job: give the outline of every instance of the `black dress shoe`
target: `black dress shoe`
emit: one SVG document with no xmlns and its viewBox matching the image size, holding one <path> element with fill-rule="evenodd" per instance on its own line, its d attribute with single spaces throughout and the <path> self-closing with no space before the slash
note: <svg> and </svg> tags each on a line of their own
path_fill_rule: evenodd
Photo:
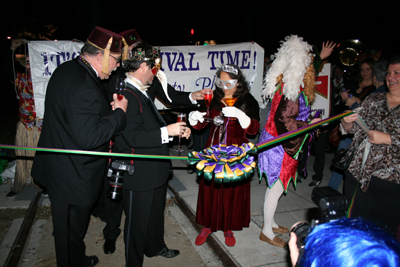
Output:
<svg viewBox="0 0 400 267">
<path fill-rule="evenodd" d="M 93 255 L 94 256 L 85 256 L 84 263 L 83 267 L 92 267 L 96 265 L 99 261 L 97 256 Z"/>
<path fill-rule="evenodd" d="M 167 258 L 172 258 L 178 256 L 180 254 L 179 250 L 175 250 L 169 249 L 166 247 L 164 247 L 158 254 L 157 256 L 161 256 Z"/>
<path fill-rule="evenodd" d="M 309 183 L 309 187 L 318 187 L 320 185 L 321 181 L 316 180 L 312 180 L 312 181 L 313 182 Z"/>
<path fill-rule="evenodd" d="M 108 239 L 110 240 L 106 240 L 103 246 L 103 250 L 105 254 L 111 254 L 115 252 L 116 248 L 116 240 Z"/>
</svg>

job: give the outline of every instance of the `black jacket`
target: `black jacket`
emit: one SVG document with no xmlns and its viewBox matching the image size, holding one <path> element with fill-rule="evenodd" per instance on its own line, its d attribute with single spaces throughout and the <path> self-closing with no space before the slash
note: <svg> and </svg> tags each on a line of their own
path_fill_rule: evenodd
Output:
<svg viewBox="0 0 400 267">
<path fill-rule="evenodd" d="M 102 151 L 107 152 L 110 139 L 126 127 L 126 117 L 122 109 L 111 110 L 107 94 L 99 79 L 90 67 L 86 66 L 79 57 L 59 66 L 54 72 L 47 87 L 45 102 L 45 109 L 42 133 L 38 143 L 38 147 L 69 149 Z M 99 193 L 105 173 L 107 158 L 102 156 L 83 155 L 62 153 L 37 152 L 34 161 L 32 171 L 32 177 L 46 187 L 50 197 L 70 204 L 81 205 L 89 205 L 95 202 Z"/>
<path fill-rule="evenodd" d="M 159 120 L 155 110 L 152 106 L 151 99 L 149 99 L 135 87 L 127 83 L 127 90 L 124 95 L 128 99 L 127 120 L 128 120 L 126 129 L 119 135 L 115 139 L 112 151 L 120 153 L 154 155 L 169 155 L 169 151 L 168 144 L 162 144 L 160 127 L 165 126 L 165 122 Z M 135 167 L 135 171 L 133 175 L 125 174 L 124 184 L 124 188 L 133 191 L 145 191 L 160 187 L 167 182 L 171 163 L 169 159 L 159 159 L 135 158 L 133 164 Z M 129 162 L 131 158 L 124 158 Z"/>
</svg>

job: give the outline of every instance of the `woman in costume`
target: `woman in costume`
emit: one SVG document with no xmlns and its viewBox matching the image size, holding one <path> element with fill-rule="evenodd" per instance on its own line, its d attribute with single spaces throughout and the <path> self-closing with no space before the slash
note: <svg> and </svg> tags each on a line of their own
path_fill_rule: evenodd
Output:
<svg viewBox="0 0 400 267">
<path fill-rule="evenodd" d="M 248 84 L 238 66 L 230 64 L 225 64 L 216 73 L 216 78 L 214 96 L 211 103 L 208 119 L 204 119 L 205 114 L 195 110 L 189 114 L 189 123 L 196 129 L 202 129 L 209 123 L 211 123 L 210 135 L 205 146 L 207 147 L 220 144 L 230 145 L 235 144 L 240 145 L 248 142 L 246 135 L 253 135 L 257 134 L 259 127 L 259 108 L 258 103 L 252 95 L 250 94 Z M 247 179 L 237 182 L 227 183 L 215 183 L 214 178 L 208 181 L 203 178 L 199 182 L 198 202 L 197 206 L 196 219 L 198 223 L 205 226 L 197 237 L 195 244 L 199 245 L 203 244 L 210 233 L 220 230 L 224 231 L 225 243 L 229 246 L 234 246 L 236 242 L 231 230 L 242 230 L 243 227 L 248 227 L 250 222 L 250 181 Z M 233 98 L 238 98 L 231 107 L 229 101 Z M 222 124 L 210 122 L 213 118 L 217 123 L 219 118 Z"/>
<path fill-rule="evenodd" d="M 315 72 L 313 64 L 313 56 L 311 53 L 311 46 L 305 42 L 302 38 L 293 35 L 285 38 L 265 79 L 265 86 L 262 93 L 263 97 L 268 98 L 272 98 L 271 108 L 267 122 L 260 136 L 260 143 L 279 135 L 302 127 L 309 124 L 309 118 L 311 110 L 309 105 L 314 101 L 315 95 Z M 297 157 L 307 136 L 301 135 L 265 151 L 259 154 L 258 164 L 261 178 L 264 173 L 267 179 L 267 188 L 264 203 L 264 223 L 263 228 L 260 234 L 260 240 L 264 241 L 279 247 L 284 247 L 288 244 L 273 233 L 287 233 L 288 229 L 275 223 L 274 216 L 277 207 L 278 201 L 283 192 L 287 192 L 288 185 L 293 178 L 296 186 L 297 170 L 298 162 Z M 317 121 L 321 119 L 313 119 L 311 124 Z"/>
</svg>

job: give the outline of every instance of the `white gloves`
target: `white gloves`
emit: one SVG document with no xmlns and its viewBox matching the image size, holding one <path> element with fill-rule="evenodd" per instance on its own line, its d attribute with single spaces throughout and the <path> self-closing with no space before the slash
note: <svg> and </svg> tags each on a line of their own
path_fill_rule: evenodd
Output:
<svg viewBox="0 0 400 267">
<path fill-rule="evenodd" d="M 198 122 L 199 120 L 201 123 L 204 122 L 204 115 L 206 115 L 206 112 L 193 111 L 189 113 L 189 122 L 191 126 L 195 126 Z"/>
<path fill-rule="evenodd" d="M 244 112 L 239 109 L 235 107 L 231 106 L 232 107 L 226 107 L 222 108 L 222 113 L 223 113 L 225 117 L 233 117 L 238 119 L 239 123 L 243 129 L 244 129 L 248 128 L 251 122 L 251 120 Z"/>
<path fill-rule="evenodd" d="M 237 118 L 242 128 L 244 129 L 248 128 L 251 122 L 251 119 L 244 112 L 239 109 L 235 107 L 225 107 L 223 108 L 222 109 L 222 113 L 223 113 L 225 117 L 230 117 Z M 191 113 L 190 111 L 188 118 L 189 118 L 189 122 L 191 126 L 195 126 L 198 122 L 204 123 L 204 117 L 206 114 L 206 112 L 192 111 Z"/>
</svg>

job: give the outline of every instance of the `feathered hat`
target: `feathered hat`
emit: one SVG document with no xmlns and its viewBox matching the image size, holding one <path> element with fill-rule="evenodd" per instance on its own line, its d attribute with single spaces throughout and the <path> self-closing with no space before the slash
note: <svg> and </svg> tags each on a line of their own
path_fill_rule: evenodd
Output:
<svg viewBox="0 0 400 267">
<path fill-rule="evenodd" d="M 283 78 L 282 82 L 284 83 L 283 92 L 286 98 L 295 101 L 300 91 L 300 87 L 304 87 L 303 78 L 309 66 L 312 61 L 313 55 L 311 54 L 312 46 L 296 35 L 292 35 L 285 37 L 285 41 L 281 41 L 281 46 L 275 55 L 275 59 L 264 80 L 262 95 L 267 98 L 271 98 L 276 91 L 277 79 L 283 73 Z"/>
</svg>

